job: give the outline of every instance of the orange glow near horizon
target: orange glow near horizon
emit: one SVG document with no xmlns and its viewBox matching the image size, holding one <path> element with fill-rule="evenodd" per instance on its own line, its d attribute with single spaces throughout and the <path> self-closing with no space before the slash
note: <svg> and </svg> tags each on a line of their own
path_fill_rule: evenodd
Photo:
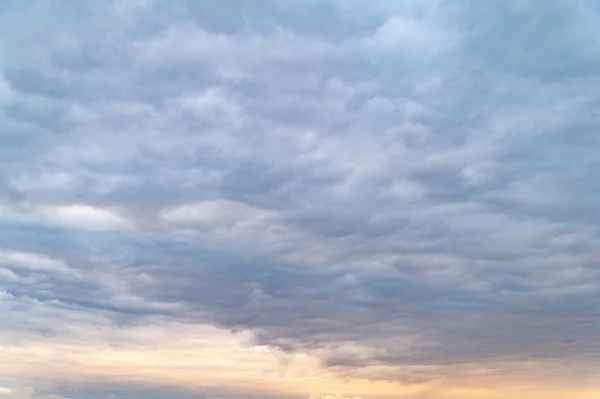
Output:
<svg viewBox="0 0 600 399">
<path fill-rule="evenodd" d="M 436 399 L 507 399 L 513 398 L 534 399 L 596 399 L 600 393 L 599 389 L 558 389 L 538 379 L 529 383 L 521 378 L 519 382 L 499 375 L 485 375 L 438 379 L 422 383 L 410 384 L 348 376 L 322 367 L 317 356 L 289 354 L 271 348 L 248 346 L 248 334 L 234 334 L 209 326 L 194 326 L 178 324 L 113 328 L 83 328 L 77 331 L 78 336 L 67 339 L 52 338 L 43 340 L 23 337 L 15 347 L 5 343 L 0 346 L 0 375 L 17 378 L 26 377 L 33 380 L 90 384 L 101 381 L 116 384 L 130 382 L 167 387 L 193 392 L 210 387 L 226 387 L 233 392 L 286 397 L 317 397 L 324 394 L 346 395 L 350 394 L 365 399 L 419 398 Z"/>
</svg>

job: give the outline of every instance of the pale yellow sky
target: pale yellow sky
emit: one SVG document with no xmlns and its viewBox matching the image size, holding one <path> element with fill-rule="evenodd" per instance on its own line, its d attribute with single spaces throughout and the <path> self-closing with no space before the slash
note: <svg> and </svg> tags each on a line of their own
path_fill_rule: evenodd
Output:
<svg viewBox="0 0 600 399">
<path fill-rule="evenodd" d="M 285 353 L 276 349 L 249 345 L 250 335 L 243 333 L 235 334 L 209 326 L 164 322 L 134 326 L 94 326 L 64 327 L 63 337 L 45 338 L 24 335 L 16 338 L 0 332 L 0 376 L 52 383 L 65 383 L 117 385 L 134 381 L 139 384 L 200 393 L 212 389 L 224 390 L 232 395 L 252 394 L 273 397 L 317 397 L 324 394 L 351 395 L 368 399 L 465 399 L 509 399 L 513 398 L 534 399 L 597 399 L 600 390 L 558 387 L 551 381 L 544 381 L 543 375 L 520 376 L 498 373 L 480 373 L 453 379 L 448 377 L 421 383 L 410 384 L 355 377 L 320 366 L 318 350 L 311 355 Z M 0 397 L 18 392 L 8 387 L 0 387 Z"/>
</svg>

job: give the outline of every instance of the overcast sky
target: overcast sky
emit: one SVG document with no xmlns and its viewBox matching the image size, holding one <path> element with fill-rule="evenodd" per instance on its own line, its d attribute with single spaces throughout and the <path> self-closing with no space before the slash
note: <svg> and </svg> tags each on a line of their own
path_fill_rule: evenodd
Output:
<svg viewBox="0 0 600 399">
<path fill-rule="evenodd" d="M 600 5 L 592 0 L 7 0 L 0 3 L 0 399 L 519 399 L 600 398 Z"/>
</svg>

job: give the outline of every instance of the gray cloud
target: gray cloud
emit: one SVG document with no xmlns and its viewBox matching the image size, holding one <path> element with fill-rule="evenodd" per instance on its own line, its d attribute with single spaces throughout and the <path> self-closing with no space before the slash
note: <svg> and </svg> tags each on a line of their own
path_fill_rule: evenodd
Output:
<svg viewBox="0 0 600 399">
<path fill-rule="evenodd" d="M 391 374 L 372 377 L 414 381 L 467 373 L 480 366 L 507 372 L 519 361 L 549 359 L 567 369 L 577 363 L 588 372 L 597 366 L 599 314 L 598 223 L 597 90 L 597 7 L 586 1 L 518 2 L 431 1 L 421 6 L 402 2 L 233 2 L 81 2 L 76 8 L 43 1 L 20 7 L 6 5 L 13 17 L 32 29 L 9 23 L 0 42 L 0 124 L 3 128 L 0 196 L 1 250 L 8 254 L 38 254 L 21 265 L 8 255 L 0 264 L 0 283 L 11 304 L 6 311 L 6 328 L 50 329 L 65 307 L 103 312 L 118 323 L 134 322 L 155 314 L 255 333 L 255 342 L 301 353 L 323 348 L 323 364 L 350 374 L 369 375 L 369 366 L 387 365 Z M 16 316 L 31 301 L 43 302 L 47 311 Z M 434 370 L 415 374 L 408 369 L 425 365 Z M 50 266 L 31 265 L 46 256 Z M 345 350 L 349 344 L 362 348 L 359 353 Z"/>
<path fill-rule="evenodd" d="M 189 392 L 184 389 L 174 387 L 152 386 L 145 384 L 137 384 L 133 382 L 107 385 L 101 382 L 83 384 L 73 383 L 67 385 L 59 383 L 42 383 L 35 381 L 0 379 L 6 392 L 2 392 L 3 397 L 10 399 L 131 399 L 142 397 L 155 399 L 168 398 L 184 399 L 227 398 L 233 397 L 231 391 L 207 388 L 203 393 Z M 245 394 L 233 393 L 235 398 L 244 399 L 254 399 L 259 397 L 251 394 Z"/>
</svg>

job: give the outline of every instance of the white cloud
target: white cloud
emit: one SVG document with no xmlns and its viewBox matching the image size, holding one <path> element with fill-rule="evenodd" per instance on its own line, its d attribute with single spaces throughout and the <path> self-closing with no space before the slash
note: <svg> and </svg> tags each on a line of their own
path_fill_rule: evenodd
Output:
<svg viewBox="0 0 600 399">
<path fill-rule="evenodd" d="M 48 271 L 64 272 L 70 268 L 62 261 L 53 259 L 43 254 L 27 253 L 8 251 L 2 251 L 0 254 L 0 265 L 10 266 L 11 268 Z"/>
<path fill-rule="evenodd" d="M 265 225 L 276 218 L 276 214 L 270 211 L 258 209 L 239 202 L 223 200 L 215 200 L 183 205 L 162 211 L 161 216 L 165 221 L 181 225 L 194 225 L 209 229 L 216 229 L 221 227 L 230 228 L 234 227 L 239 224 L 260 224 Z"/>
<path fill-rule="evenodd" d="M 74 204 L 70 205 L 48 206 L 41 208 L 41 213 L 45 216 L 49 218 L 55 223 L 61 226 L 94 230 L 121 229 L 131 227 L 130 223 L 125 219 L 121 217 L 117 214 L 108 210 L 92 206 L 81 204 Z"/>
</svg>

